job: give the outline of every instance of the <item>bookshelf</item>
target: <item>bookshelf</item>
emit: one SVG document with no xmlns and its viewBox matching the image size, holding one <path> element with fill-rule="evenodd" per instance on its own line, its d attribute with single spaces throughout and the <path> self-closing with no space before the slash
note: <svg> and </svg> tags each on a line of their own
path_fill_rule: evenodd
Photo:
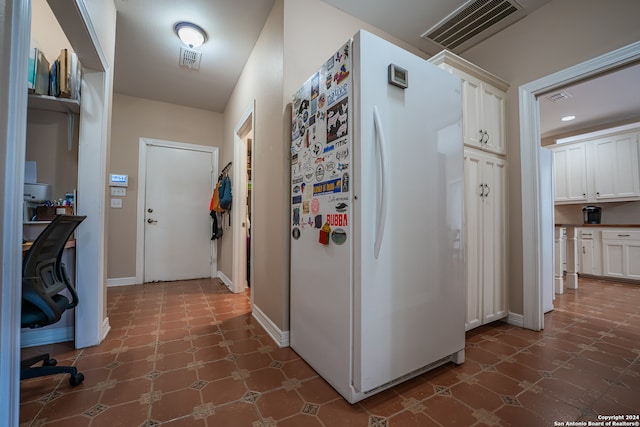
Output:
<svg viewBox="0 0 640 427">
<path fill-rule="evenodd" d="M 36 109 L 57 112 L 74 114 L 79 115 L 80 111 L 80 104 L 79 100 L 73 99 L 56 97 L 45 95 L 28 94 L 28 107 L 31 109 Z"/>
</svg>

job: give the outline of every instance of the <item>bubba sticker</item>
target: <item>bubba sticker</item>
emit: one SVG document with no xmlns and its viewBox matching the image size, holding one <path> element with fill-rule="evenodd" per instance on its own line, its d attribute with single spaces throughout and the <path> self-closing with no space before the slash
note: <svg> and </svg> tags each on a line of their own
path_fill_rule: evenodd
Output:
<svg viewBox="0 0 640 427">
<path fill-rule="evenodd" d="M 348 226 L 348 215 L 345 213 L 339 213 L 337 214 L 327 214 L 327 222 L 330 226 L 337 227 L 344 227 Z"/>
</svg>

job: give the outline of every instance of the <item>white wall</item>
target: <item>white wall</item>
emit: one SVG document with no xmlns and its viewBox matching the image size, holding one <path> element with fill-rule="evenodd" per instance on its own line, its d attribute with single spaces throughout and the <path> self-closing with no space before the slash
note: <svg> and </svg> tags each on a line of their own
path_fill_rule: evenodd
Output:
<svg viewBox="0 0 640 427">
<path fill-rule="evenodd" d="M 108 279 L 121 278 L 134 278 L 136 274 L 136 233 L 137 217 L 139 141 L 141 137 L 200 145 L 219 147 L 223 147 L 223 114 L 134 97 L 115 93 L 113 100 L 113 112 L 112 116 L 110 162 L 108 173 L 129 174 L 129 186 L 121 209 L 107 208 L 108 230 L 108 258 L 107 275 Z M 208 206 L 208 201 L 203 202 Z"/>
</svg>

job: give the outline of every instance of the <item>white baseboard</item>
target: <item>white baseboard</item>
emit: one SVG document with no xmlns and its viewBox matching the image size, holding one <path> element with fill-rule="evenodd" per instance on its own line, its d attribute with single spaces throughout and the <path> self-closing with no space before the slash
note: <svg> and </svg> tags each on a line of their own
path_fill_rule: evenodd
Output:
<svg viewBox="0 0 640 427">
<path fill-rule="evenodd" d="M 265 330 L 269 335 L 276 343 L 280 348 L 287 347 L 289 346 L 289 331 L 282 331 L 261 311 L 255 304 L 252 308 L 252 315 L 256 320 Z"/>
<path fill-rule="evenodd" d="M 233 291 L 233 283 L 222 271 L 218 271 L 217 276 L 228 288 L 229 290 Z"/>
<path fill-rule="evenodd" d="M 69 326 L 67 327 L 63 327 L 44 329 L 25 330 L 21 331 L 21 335 L 20 344 L 21 348 L 31 347 L 69 341 L 74 341 L 74 326 Z"/>
<path fill-rule="evenodd" d="M 514 312 L 509 312 L 507 319 L 508 324 L 522 328 L 524 328 L 524 317 L 522 314 L 512 313 Z"/>
<path fill-rule="evenodd" d="M 110 287 L 115 286 L 127 286 L 137 284 L 137 282 L 136 277 L 125 277 L 121 278 L 115 278 L 107 279 L 107 286 Z"/>
</svg>

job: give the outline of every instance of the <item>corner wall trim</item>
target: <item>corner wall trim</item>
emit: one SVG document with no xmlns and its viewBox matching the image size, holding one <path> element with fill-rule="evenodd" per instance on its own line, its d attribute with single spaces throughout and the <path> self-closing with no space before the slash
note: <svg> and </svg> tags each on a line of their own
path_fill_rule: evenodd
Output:
<svg viewBox="0 0 640 427">
<path fill-rule="evenodd" d="M 217 277 L 228 287 L 229 291 L 230 289 L 233 293 L 233 283 L 222 271 L 218 271 L 217 273 Z"/>
<path fill-rule="evenodd" d="M 107 286 L 109 287 L 124 286 L 128 286 L 137 284 L 137 282 L 136 277 L 124 277 L 120 278 L 113 278 L 107 279 Z"/>
<path fill-rule="evenodd" d="M 252 310 L 252 315 L 256 320 L 265 330 L 269 335 L 276 343 L 280 348 L 287 347 L 289 346 L 289 331 L 282 331 L 260 310 L 257 306 L 253 305 Z"/>
<path fill-rule="evenodd" d="M 111 329 L 110 323 L 109 321 L 109 317 L 105 317 L 102 327 L 102 333 L 101 342 L 106 338 Z"/>
<path fill-rule="evenodd" d="M 522 328 L 524 328 L 524 315 L 511 312 L 509 312 L 507 319 L 506 319 L 508 324 Z"/>
</svg>

